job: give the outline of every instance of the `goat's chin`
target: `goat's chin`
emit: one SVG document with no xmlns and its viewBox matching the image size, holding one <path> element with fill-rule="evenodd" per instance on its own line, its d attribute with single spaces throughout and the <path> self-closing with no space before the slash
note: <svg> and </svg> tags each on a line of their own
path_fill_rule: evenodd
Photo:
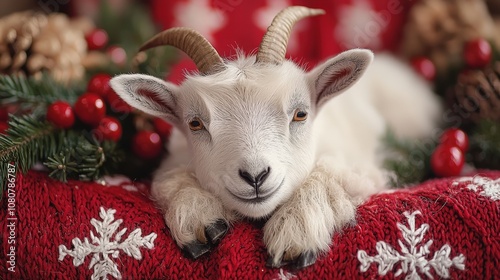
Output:
<svg viewBox="0 0 500 280">
<path fill-rule="evenodd" d="M 226 207 L 236 212 L 242 216 L 253 219 L 260 219 L 269 217 L 273 213 L 276 208 L 289 198 L 289 192 L 280 192 L 282 193 L 277 193 L 270 198 L 268 200 L 256 203 L 252 202 L 243 202 L 230 197 L 226 201 Z"/>
<path fill-rule="evenodd" d="M 248 218 L 255 219 L 267 218 L 271 215 L 278 205 L 277 203 L 272 203 L 270 202 L 254 204 L 237 202 L 235 204 L 234 210 L 240 214 L 241 215 Z"/>
</svg>

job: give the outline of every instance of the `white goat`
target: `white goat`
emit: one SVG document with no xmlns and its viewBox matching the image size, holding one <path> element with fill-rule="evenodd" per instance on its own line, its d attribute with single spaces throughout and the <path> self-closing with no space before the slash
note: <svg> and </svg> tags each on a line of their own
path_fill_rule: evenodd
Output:
<svg viewBox="0 0 500 280">
<path fill-rule="evenodd" d="M 363 74 L 372 60 L 373 54 L 367 50 L 355 50 L 347 51 L 326 61 L 307 73 L 293 62 L 284 59 L 288 39 L 292 26 L 303 17 L 324 14 L 322 10 L 310 9 L 303 7 L 289 7 L 276 16 L 264 37 L 256 56 L 245 57 L 242 53 L 234 60 L 224 61 L 204 38 L 193 30 L 182 28 L 175 28 L 164 31 L 145 43 L 141 50 L 161 45 L 172 45 L 186 52 L 197 64 L 200 74 L 190 74 L 182 85 L 178 86 L 150 76 L 137 74 L 117 76 L 111 80 L 111 87 L 129 104 L 148 113 L 164 118 L 176 127 L 170 140 L 169 149 L 171 153 L 156 172 L 152 187 L 152 194 L 165 213 L 165 219 L 174 239 L 191 257 L 196 258 L 205 253 L 223 237 L 230 223 L 243 217 L 268 219 L 264 227 L 264 241 L 270 255 L 270 266 L 279 266 L 292 262 L 298 269 L 314 263 L 319 252 L 328 250 L 333 233 L 355 220 L 355 206 L 361 199 L 386 187 L 386 176 L 376 151 L 388 126 L 400 137 L 422 137 L 431 133 L 440 109 L 437 101 L 426 85 L 407 68 L 388 56 L 376 59 L 368 74 L 351 89 L 331 102 L 329 100 L 350 88 Z"/>
</svg>

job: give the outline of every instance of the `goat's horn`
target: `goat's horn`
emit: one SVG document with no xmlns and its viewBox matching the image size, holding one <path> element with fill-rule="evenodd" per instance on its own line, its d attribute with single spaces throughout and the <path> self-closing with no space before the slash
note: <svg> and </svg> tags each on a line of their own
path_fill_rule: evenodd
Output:
<svg viewBox="0 0 500 280">
<path fill-rule="evenodd" d="M 189 28 L 181 27 L 167 29 L 157 34 L 152 38 L 140 47 L 139 51 L 142 51 L 159 46 L 168 45 L 174 46 L 187 54 L 195 63 L 201 74 L 211 74 L 223 68 L 224 62 L 212 45 L 199 33 Z"/>
<path fill-rule="evenodd" d="M 325 14 L 325 11 L 321 9 L 312 9 L 300 6 L 293 6 L 286 8 L 276 15 L 268 29 L 262 40 L 257 54 L 256 61 L 258 63 L 268 63 L 279 64 L 284 60 L 289 37 L 293 26 L 296 22 L 306 17 Z"/>
</svg>

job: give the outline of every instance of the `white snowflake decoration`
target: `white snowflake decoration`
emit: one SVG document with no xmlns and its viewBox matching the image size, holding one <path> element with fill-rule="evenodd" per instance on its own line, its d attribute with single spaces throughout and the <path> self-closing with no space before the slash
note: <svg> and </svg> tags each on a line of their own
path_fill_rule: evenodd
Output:
<svg viewBox="0 0 500 280">
<path fill-rule="evenodd" d="M 279 270 L 277 277 L 273 278 L 273 280 L 289 280 L 297 277 L 297 276 L 289 272 L 284 270 L 285 269 L 280 268 L 280 272 Z"/>
<path fill-rule="evenodd" d="M 377 255 L 373 256 L 368 256 L 364 250 L 359 250 L 357 256 L 361 264 L 360 269 L 361 272 L 366 272 L 373 263 L 378 263 L 378 274 L 382 276 L 393 270 L 394 266 L 400 263 L 400 267 L 394 275 L 399 276 L 406 273 L 405 279 L 410 280 L 421 279 L 420 274 L 423 274 L 432 279 L 433 277 L 430 271 L 433 267 L 437 275 L 443 278 L 450 278 L 449 269 L 453 266 L 461 270 L 465 270 L 465 257 L 461 254 L 450 260 L 451 247 L 447 244 L 442 246 L 434 255 L 430 261 L 426 258 L 430 253 L 430 248 L 434 240 L 430 240 L 422 246 L 419 246 L 423 239 L 425 234 L 429 228 L 429 224 L 423 224 L 417 229 L 415 225 L 415 216 L 421 214 L 420 210 L 410 214 L 406 211 L 404 214 L 408 220 L 409 228 L 397 222 L 397 226 L 404 237 L 405 245 L 402 240 L 398 240 L 401 252 L 396 251 L 392 246 L 383 241 L 379 241 L 376 245 Z"/>
<path fill-rule="evenodd" d="M 121 279 L 121 274 L 116 264 L 113 259 L 119 258 L 120 249 L 129 256 L 133 257 L 137 260 L 142 260 L 142 255 L 139 247 L 145 247 L 150 250 L 154 247 L 153 243 L 157 236 L 157 233 L 152 233 L 142 238 L 142 232 L 140 228 L 136 229 L 130 233 L 126 240 L 120 243 L 122 237 L 128 229 L 124 228 L 118 232 L 117 231 L 123 221 L 122 219 L 115 220 L 114 215 L 116 212 L 115 208 L 106 210 L 101 206 L 100 211 L 101 222 L 92 218 L 90 222 L 94 227 L 98 236 L 95 235 L 93 231 L 90 231 L 91 242 L 86 236 L 83 242 L 78 238 L 74 238 L 72 242 L 74 249 L 70 250 L 64 245 L 59 245 L 59 261 L 62 261 L 66 255 L 73 257 L 73 265 L 76 266 L 82 265 L 88 255 L 93 255 L 89 265 L 89 269 L 94 269 L 91 279 L 107 279 L 108 274 L 117 279 Z"/>
<path fill-rule="evenodd" d="M 382 32 L 387 26 L 388 23 L 384 21 L 382 17 L 376 12 L 368 1 L 364 0 L 356 0 L 351 5 L 341 6 L 338 10 L 339 23 L 334 31 L 334 36 L 338 42 L 342 43 L 344 47 L 348 49 L 355 48 L 366 48 L 377 49 L 381 47 L 382 42 L 380 36 Z"/>
<path fill-rule="evenodd" d="M 477 192 L 480 190 L 479 194 L 483 196 L 488 197 L 494 201 L 500 200 L 500 179 L 496 179 L 496 180 L 485 177 L 479 176 L 473 177 L 465 177 L 455 180 L 452 185 L 455 186 L 463 182 L 468 182 L 467 189 Z"/>
<path fill-rule="evenodd" d="M 256 26 L 263 30 L 267 30 L 268 26 L 269 26 L 276 15 L 282 10 L 292 5 L 290 3 L 288 0 L 268 0 L 266 5 L 261 8 L 257 9 L 254 16 L 254 22 Z"/>
<path fill-rule="evenodd" d="M 185 27 L 189 27 L 197 31 L 205 37 L 209 41 L 214 44 L 213 34 L 223 27 L 226 23 L 226 17 L 222 11 L 212 7 L 209 0 L 188 0 L 190 1 L 178 3 L 174 11 L 177 16 L 175 24 L 173 25 Z"/>
</svg>

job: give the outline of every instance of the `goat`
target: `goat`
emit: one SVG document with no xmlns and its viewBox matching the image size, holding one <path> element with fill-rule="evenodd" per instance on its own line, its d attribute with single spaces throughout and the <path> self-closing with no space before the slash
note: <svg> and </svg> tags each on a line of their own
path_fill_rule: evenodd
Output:
<svg viewBox="0 0 500 280">
<path fill-rule="evenodd" d="M 438 102 L 423 81 L 393 58 L 382 56 L 376 59 L 367 76 L 360 80 L 374 57 L 371 51 L 359 49 L 347 51 L 327 60 L 308 72 L 285 58 L 286 46 L 293 25 L 301 18 L 323 14 L 323 10 L 295 6 L 284 9 L 276 16 L 265 35 L 256 55 L 246 56 L 242 54 L 231 60 L 223 60 L 209 42 L 194 30 L 180 27 L 162 31 L 143 45 L 139 51 L 162 45 L 172 45 L 186 52 L 196 63 L 199 73 L 190 73 L 180 86 L 143 74 L 125 74 L 114 77 L 109 84 L 129 104 L 145 112 L 165 119 L 175 126 L 169 144 L 170 154 L 155 173 L 152 185 L 152 196 L 164 212 L 165 221 L 175 241 L 189 256 L 196 258 L 206 253 L 222 239 L 232 223 L 242 218 L 267 219 L 263 228 L 263 240 L 270 256 L 268 266 L 279 267 L 288 263 L 300 268 L 313 264 L 320 253 L 329 249 L 333 233 L 354 222 L 357 204 L 364 198 L 385 188 L 388 174 L 382 169 L 377 150 L 388 126 L 400 137 L 424 137 L 432 133 L 439 110 Z"/>
</svg>

